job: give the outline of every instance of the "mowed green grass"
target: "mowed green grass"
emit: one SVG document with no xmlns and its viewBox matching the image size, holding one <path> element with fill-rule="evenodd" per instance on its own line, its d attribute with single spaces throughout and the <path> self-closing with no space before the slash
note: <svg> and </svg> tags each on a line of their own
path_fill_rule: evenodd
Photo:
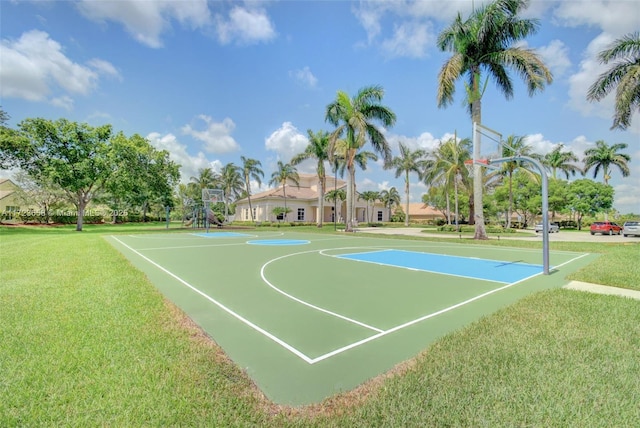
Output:
<svg viewBox="0 0 640 428">
<path fill-rule="evenodd" d="M 66 228 L 29 230 L 0 227 L 0 426 L 429 426 L 633 426 L 640 418 L 640 301 L 566 290 L 553 290 L 536 294 L 443 338 L 392 372 L 349 392 L 308 408 L 284 408 L 267 402 L 242 370 L 226 358 L 219 348 L 156 291 L 152 284 L 100 235 L 106 233 L 139 231 L 132 227 L 92 227 L 79 234 Z M 640 244 L 625 245 L 556 243 L 551 249 L 603 253 L 595 262 L 575 274 L 573 279 L 638 289 L 640 277 L 637 266 Z M 521 243 L 489 240 L 490 245 L 534 246 L 540 243 Z"/>
</svg>

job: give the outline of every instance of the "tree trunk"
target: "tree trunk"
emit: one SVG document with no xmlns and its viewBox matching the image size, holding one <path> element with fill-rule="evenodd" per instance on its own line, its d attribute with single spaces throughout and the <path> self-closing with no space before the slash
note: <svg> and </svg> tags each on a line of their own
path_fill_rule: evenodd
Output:
<svg viewBox="0 0 640 428">
<path fill-rule="evenodd" d="M 475 230 L 474 239 L 480 240 L 484 240 L 488 239 L 486 234 L 483 211 L 483 173 L 481 165 L 474 163 L 473 167 L 474 175 L 473 191 L 474 199 L 474 212 Z M 474 100 L 471 105 L 472 107 L 472 121 L 477 124 L 481 124 L 481 101 L 478 95 L 478 99 Z M 474 147 L 474 159 L 479 160 L 481 156 L 481 133 L 476 131 L 476 143 Z M 479 72 L 474 75 L 473 89 L 474 93 L 479 94 L 478 89 Z"/>
<path fill-rule="evenodd" d="M 353 232 L 352 219 L 352 203 L 354 198 L 352 185 L 353 177 L 352 170 L 356 167 L 352 164 L 348 166 L 348 174 L 347 193 L 346 198 L 347 202 L 346 207 L 345 232 Z"/>
<path fill-rule="evenodd" d="M 318 197 L 318 207 L 319 213 L 318 211 L 317 227 L 322 229 L 323 225 L 324 203 L 324 198 L 326 183 L 326 178 L 327 177 L 323 176 L 319 178 L 319 185 L 320 189 Z"/>
<path fill-rule="evenodd" d="M 405 181 L 406 207 L 405 223 L 405 227 L 409 227 L 409 175 L 408 170 L 406 173 Z"/>
<path fill-rule="evenodd" d="M 82 231 L 83 227 L 84 213 L 87 203 L 85 197 L 85 196 L 82 191 L 78 191 L 78 195 L 77 200 L 78 198 L 77 213 L 77 218 L 76 231 Z"/>
</svg>

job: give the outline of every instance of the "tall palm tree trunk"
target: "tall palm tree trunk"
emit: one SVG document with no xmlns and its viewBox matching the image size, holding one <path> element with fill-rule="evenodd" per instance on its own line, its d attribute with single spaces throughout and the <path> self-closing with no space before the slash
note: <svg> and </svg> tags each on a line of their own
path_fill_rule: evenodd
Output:
<svg viewBox="0 0 640 428">
<path fill-rule="evenodd" d="M 318 199 L 318 207 L 319 205 L 318 212 L 317 227 L 322 229 L 323 225 L 324 205 L 325 190 L 326 184 L 326 177 L 324 176 L 319 180 L 320 188 Z"/>
<path fill-rule="evenodd" d="M 356 165 L 353 163 L 347 167 L 349 173 L 348 177 L 347 190 L 347 217 L 345 220 L 345 232 L 353 232 L 353 201 L 355 196 L 353 193 L 353 184 L 355 173 Z"/>
<path fill-rule="evenodd" d="M 484 221 L 483 206 L 483 173 L 481 165 L 474 163 L 473 167 L 474 175 L 473 191 L 474 207 L 474 214 L 475 230 L 474 239 L 483 240 L 487 239 Z M 477 124 L 481 124 L 481 101 L 479 95 L 471 104 L 472 110 L 472 121 Z M 474 147 L 474 159 L 480 159 L 481 153 L 481 135 L 479 131 L 475 133 L 476 143 Z M 479 73 L 474 73 L 473 86 L 473 94 L 479 94 Z"/>
<path fill-rule="evenodd" d="M 405 190 L 406 200 L 405 204 L 406 208 L 405 223 L 404 221 L 405 227 L 409 227 L 409 198 L 410 200 L 409 193 L 409 173 L 407 170 L 405 178 Z"/>
</svg>

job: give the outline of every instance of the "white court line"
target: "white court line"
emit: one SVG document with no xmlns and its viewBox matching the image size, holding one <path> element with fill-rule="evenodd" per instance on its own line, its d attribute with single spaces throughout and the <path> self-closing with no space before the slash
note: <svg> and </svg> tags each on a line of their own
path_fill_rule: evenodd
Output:
<svg viewBox="0 0 640 428">
<path fill-rule="evenodd" d="M 273 262 L 289 257 L 303 254 L 320 252 L 322 250 L 310 250 L 307 251 L 290 254 L 275 258 L 265 263 L 262 267 L 260 272 L 263 280 L 267 285 L 279 293 L 287 297 L 288 298 L 313 309 L 352 323 L 377 332 L 382 332 L 383 330 L 345 316 L 320 307 L 312 304 L 287 293 L 273 285 L 266 277 L 264 272 L 266 267 Z"/>
<path fill-rule="evenodd" d="M 315 358 L 311 358 L 302 352 L 228 308 L 222 304 L 177 276 L 115 237 L 110 236 L 131 251 L 191 289 L 243 323 L 267 337 L 311 365 L 342 353 L 387 335 L 458 308 L 495 293 L 507 289 L 536 276 L 542 275 L 542 272 L 489 291 L 451 306 L 404 323 L 384 331 L 353 320 L 357 324 L 379 332 L 378 333 L 361 340 L 326 353 Z M 334 250 L 363 248 L 361 247 L 348 247 L 335 249 L 315 250 L 292 254 L 291 255 L 315 252 L 325 255 L 323 251 Z M 581 254 L 581 255 L 556 266 L 558 268 L 589 255 L 590 254 Z M 316 307 L 316 309 L 346 320 L 351 320 L 346 317 Z M 262 275 L 265 265 L 288 256 L 284 256 L 272 260 L 264 264 L 260 274 Z M 308 306 L 313 306 L 294 297 L 289 296 L 295 300 Z M 266 283 L 273 287 L 263 276 Z M 280 290 L 275 289 L 283 294 L 288 295 Z"/>
<path fill-rule="evenodd" d="M 313 364 L 312 359 L 303 353 L 287 343 L 265 330 L 238 314 L 224 305 L 182 279 L 152 260 L 137 251 L 114 236 L 111 237 L 122 245 L 139 256 L 192 290 L 208 300 L 226 312 L 251 328 L 257 331 L 280 345 L 308 363 Z"/>
</svg>

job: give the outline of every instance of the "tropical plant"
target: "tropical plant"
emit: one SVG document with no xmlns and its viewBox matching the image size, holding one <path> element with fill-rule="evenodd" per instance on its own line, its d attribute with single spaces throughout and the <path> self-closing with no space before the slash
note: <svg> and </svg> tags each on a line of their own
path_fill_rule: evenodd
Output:
<svg viewBox="0 0 640 428">
<path fill-rule="evenodd" d="M 508 186 L 509 200 L 507 209 L 506 227 L 510 229 L 513 206 L 513 191 L 512 184 L 514 171 L 518 170 L 532 177 L 539 177 L 534 173 L 535 166 L 529 162 L 516 159 L 506 161 L 501 164 L 501 168 L 498 173 L 507 177 L 508 181 Z M 501 146 L 501 156 L 504 158 L 511 158 L 521 156 L 529 157 L 540 160 L 540 156 L 534 153 L 532 146 L 526 144 L 526 136 L 521 136 L 509 135 L 506 141 Z"/>
<path fill-rule="evenodd" d="M 557 144 L 552 150 L 544 156 L 543 163 L 547 169 L 551 172 L 552 178 L 556 179 L 558 171 L 563 172 L 568 180 L 570 175 L 575 176 L 576 173 L 582 173 L 582 169 L 570 162 L 578 162 L 579 160 L 577 156 L 571 151 L 563 151 L 563 144 Z"/>
<path fill-rule="evenodd" d="M 392 207 L 397 206 L 401 203 L 401 197 L 399 193 L 395 187 L 391 187 L 390 189 L 386 190 L 381 190 L 379 199 L 383 204 L 384 207 L 388 208 L 388 216 L 391 221 L 392 214 Z"/>
<path fill-rule="evenodd" d="M 597 176 L 601 169 L 602 171 L 604 184 L 607 185 L 610 178 L 611 168 L 613 166 L 617 167 L 621 172 L 623 177 L 629 176 L 630 172 L 628 164 L 631 160 L 630 155 L 619 152 L 625 149 L 629 146 L 625 143 L 612 144 L 610 147 L 604 140 L 598 140 L 595 147 L 585 150 L 584 167 L 584 172 L 586 173 L 593 168 L 594 172 L 593 174 L 594 180 Z"/>
<path fill-rule="evenodd" d="M 284 202 L 284 209 L 283 213 L 285 222 L 288 212 L 286 202 L 286 185 L 288 181 L 292 182 L 294 184 L 299 188 L 299 175 L 296 168 L 289 163 L 283 163 L 280 159 L 277 163 L 277 169 L 272 174 L 271 179 L 269 183 L 271 185 L 280 185 L 282 186 Z"/>
<path fill-rule="evenodd" d="M 241 169 L 241 175 L 244 182 L 246 195 L 248 200 L 250 216 L 253 223 L 254 217 L 251 202 L 251 179 L 255 180 L 258 184 L 259 187 L 262 184 L 261 179 L 265 176 L 261 168 L 261 162 L 258 160 L 241 156 L 241 160 L 242 164 Z"/>
<path fill-rule="evenodd" d="M 221 170 L 219 181 L 221 188 L 223 189 L 225 202 L 225 219 L 228 218 L 229 208 L 229 204 L 239 196 L 244 191 L 246 183 L 242 177 L 242 169 L 231 162 L 223 166 Z"/>
<path fill-rule="evenodd" d="M 367 205 L 367 218 L 369 223 L 373 223 L 373 215 L 375 203 L 380 197 L 380 193 L 376 191 L 365 191 L 360 194 L 362 200 L 366 201 Z M 371 205 L 371 211 L 368 210 Z"/>
<path fill-rule="evenodd" d="M 452 138 L 441 142 L 433 154 L 434 160 L 429 165 L 425 174 L 425 182 L 430 185 L 437 182 L 442 183 L 445 190 L 447 207 L 447 216 L 449 212 L 449 191 L 453 185 L 453 191 L 455 203 L 455 215 L 456 227 L 459 227 L 459 185 L 468 183 L 469 179 L 469 171 L 464 162 L 470 159 L 471 141 L 468 139 L 462 139 Z"/>
<path fill-rule="evenodd" d="M 640 32 L 635 32 L 616 40 L 606 49 L 599 53 L 598 58 L 602 64 L 612 64 L 609 70 L 600 75 L 588 90 L 587 97 L 588 101 L 599 101 L 615 90 L 615 103 L 612 129 L 618 128 L 624 130 L 630 125 L 633 114 L 640 112 Z"/>
<path fill-rule="evenodd" d="M 324 195 L 326 191 L 326 175 L 325 162 L 329 161 L 329 151 L 328 153 L 329 139 L 328 132 L 321 130 L 316 133 L 309 129 L 307 131 L 309 142 L 304 151 L 291 159 L 291 164 L 295 166 L 307 159 L 312 159 L 316 160 L 316 170 L 318 178 L 318 204 L 317 227 L 321 228 L 323 224 L 324 206 Z"/>
<path fill-rule="evenodd" d="M 216 187 L 218 183 L 220 176 L 210 168 L 202 168 L 198 170 L 198 176 L 190 176 L 190 182 L 195 184 L 199 190 L 207 189 L 212 189 Z"/>
<path fill-rule="evenodd" d="M 405 226 L 409 226 L 409 212 L 410 190 L 410 173 L 415 173 L 421 179 L 430 162 L 426 159 L 427 151 L 420 149 L 412 150 L 400 141 L 399 146 L 400 154 L 392 159 L 389 164 L 385 165 L 386 168 L 395 169 L 395 178 L 398 178 L 402 175 L 404 175 L 405 190 L 406 201 L 405 206 L 406 207 Z"/>
<path fill-rule="evenodd" d="M 339 189 L 334 189 L 327 192 L 325 198 L 326 201 L 333 202 L 334 206 L 334 222 L 337 222 L 338 217 L 337 206 L 337 201 L 341 202 L 340 206 L 346 199 L 346 193 L 345 189 L 341 188 Z"/>
<path fill-rule="evenodd" d="M 335 145 L 344 144 L 343 149 L 339 153 L 344 155 L 347 171 L 347 215 L 345 231 L 351 232 L 355 221 L 353 208 L 355 204 L 355 175 L 356 155 L 369 141 L 375 152 L 381 154 L 386 164 L 391 158 L 391 151 L 383 132 L 375 126 L 377 122 L 386 127 L 392 126 L 396 119 L 395 113 L 387 107 L 380 104 L 384 95 L 384 90 L 379 86 L 362 87 L 352 99 L 344 91 L 338 91 L 336 99 L 326 107 L 325 119 L 337 128 L 329 136 L 329 152 L 331 157 L 337 153 Z"/>
<path fill-rule="evenodd" d="M 522 46 L 519 42 L 537 31 L 539 24 L 537 20 L 529 19 L 522 19 L 518 16 L 528 5 L 528 0 L 496 0 L 491 3 L 473 11 L 468 19 L 463 21 L 459 13 L 451 25 L 443 30 L 438 37 L 437 45 L 443 51 L 449 51 L 453 54 L 443 65 L 438 76 L 437 102 L 439 107 L 445 107 L 452 103 L 456 81 L 465 76 L 468 82 L 466 86 L 468 104 L 473 123 L 482 124 L 481 101 L 486 84 L 480 83 L 483 71 L 495 81 L 497 87 L 507 99 L 513 98 L 513 83 L 507 71 L 509 67 L 524 79 L 530 96 L 543 89 L 546 83 L 552 83 L 552 74 L 535 52 Z M 474 165 L 474 181 L 475 231 L 474 239 L 487 239 L 482 210 L 482 182 L 483 168 L 479 165 Z M 480 158 L 481 144 L 478 140 L 474 150 L 474 158 Z"/>
</svg>

